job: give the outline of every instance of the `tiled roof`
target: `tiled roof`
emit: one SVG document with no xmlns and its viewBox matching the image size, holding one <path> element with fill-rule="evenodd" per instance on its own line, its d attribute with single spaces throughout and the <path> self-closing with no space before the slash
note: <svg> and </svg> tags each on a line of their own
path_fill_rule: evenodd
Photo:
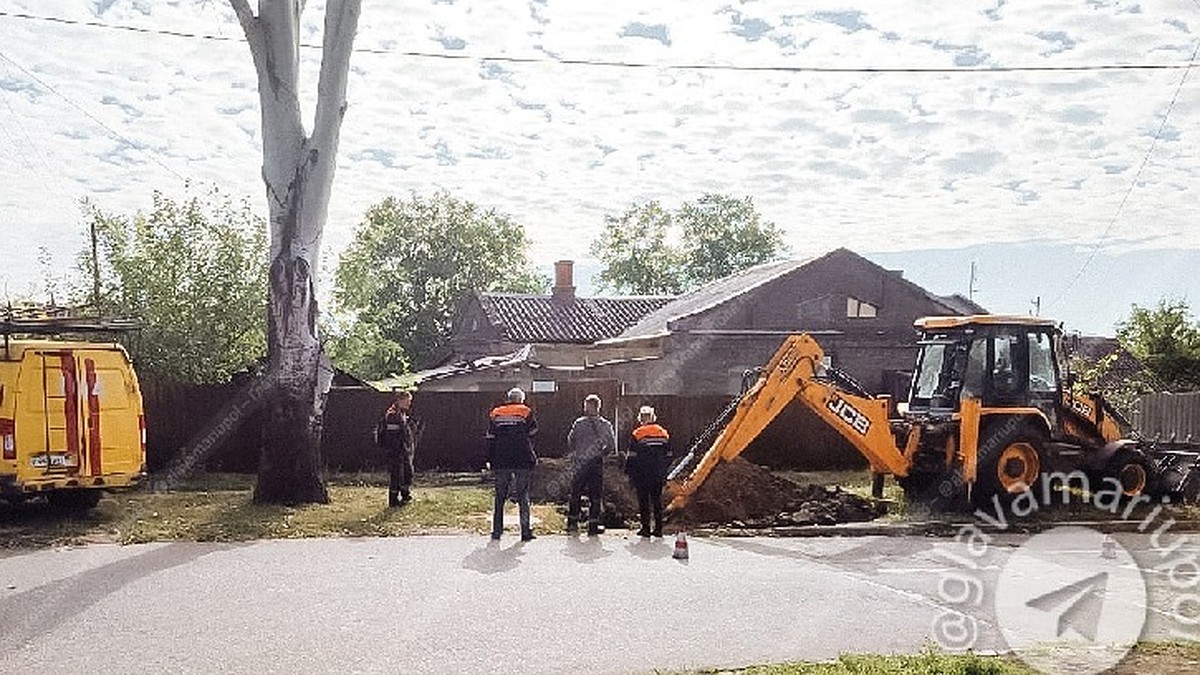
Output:
<svg viewBox="0 0 1200 675">
<path fill-rule="evenodd" d="M 648 314 L 668 303 L 672 298 L 653 296 L 577 298 L 568 302 L 555 301 L 551 296 L 497 293 L 479 294 L 480 303 L 490 322 L 502 331 L 506 340 L 516 343 L 574 343 L 587 344 L 616 336 Z"/>
</svg>

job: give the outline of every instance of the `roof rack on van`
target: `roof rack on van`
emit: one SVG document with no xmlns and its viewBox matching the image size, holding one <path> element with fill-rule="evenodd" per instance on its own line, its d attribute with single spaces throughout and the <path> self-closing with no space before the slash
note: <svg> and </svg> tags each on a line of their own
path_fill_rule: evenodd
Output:
<svg viewBox="0 0 1200 675">
<path fill-rule="evenodd" d="M 122 318 L 110 319 L 79 317 L 16 318 L 5 314 L 0 314 L 0 333 L 6 336 L 19 334 L 26 335 L 57 335 L 67 333 L 122 333 L 140 330 L 144 326 L 140 320 Z"/>
</svg>

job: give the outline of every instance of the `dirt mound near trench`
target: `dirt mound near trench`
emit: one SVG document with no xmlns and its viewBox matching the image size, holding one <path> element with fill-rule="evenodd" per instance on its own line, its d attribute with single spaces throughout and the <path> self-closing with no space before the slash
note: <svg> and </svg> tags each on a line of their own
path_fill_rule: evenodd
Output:
<svg viewBox="0 0 1200 675">
<path fill-rule="evenodd" d="M 886 506 L 880 502 L 850 493 L 837 486 L 800 485 L 774 475 L 767 470 L 740 458 L 718 465 L 682 511 L 673 515 L 672 522 L 678 529 L 717 525 L 741 528 L 765 528 L 778 526 L 823 525 L 874 520 L 886 512 Z"/>
<path fill-rule="evenodd" d="M 637 495 L 625 474 L 615 459 L 605 459 L 603 489 L 605 527 L 625 527 L 627 522 L 638 520 Z M 571 479 L 577 469 L 570 458 L 540 458 L 531 478 L 530 493 L 531 501 L 566 505 L 569 499 Z"/>
<path fill-rule="evenodd" d="M 683 510 L 670 516 L 666 525 L 669 531 L 717 526 L 754 529 L 786 526 L 819 525 L 869 521 L 884 515 L 886 508 L 883 503 L 855 495 L 837 486 L 801 485 L 775 475 L 766 469 L 741 458 L 718 465 Z M 638 520 L 637 496 L 628 478 L 615 460 L 608 459 L 604 467 L 604 523 L 607 528 L 622 528 Z M 531 501 L 566 505 L 569 498 L 571 478 L 576 469 L 570 458 L 540 458 L 531 478 Z"/>
</svg>

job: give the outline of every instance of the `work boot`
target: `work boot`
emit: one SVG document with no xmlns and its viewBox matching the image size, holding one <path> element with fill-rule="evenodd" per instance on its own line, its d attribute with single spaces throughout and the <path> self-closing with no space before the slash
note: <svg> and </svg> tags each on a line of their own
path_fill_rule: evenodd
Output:
<svg viewBox="0 0 1200 675">
<path fill-rule="evenodd" d="M 396 493 L 389 494 L 388 505 L 390 508 L 399 507 L 401 503 Z"/>
<path fill-rule="evenodd" d="M 566 525 L 566 533 L 573 534 L 578 533 L 579 529 L 578 522 L 570 519 L 568 519 Z"/>
<path fill-rule="evenodd" d="M 656 527 L 649 536 L 652 536 L 656 538 L 662 538 L 662 527 Z"/>
<path fill-rule="evenodd" d="M 644 538 L 649 538 L 651 535 L 650 531 L 646 528 L 642 528 L 637 532 L 637 536 Z"/>
<path fill-rule="evenodd" d="M 521 542 L 527 542 L 536 539 L 536 537 L 532 531 L 533 530 L 522 531 L 521 538 Z"/>
<path fill-rule="evenodd" d="M 598 536 L 601 532 L 600 528 L 596 523 L 592 523 L 588 525 L 587 534 L 589 536 Z"/>
<path fill-rule="evenodd" d="M 412 497 L 410 493 L 403 493 L 399 501 L 398 505 L 402 506 L 412 501 Z"/>
</svg>

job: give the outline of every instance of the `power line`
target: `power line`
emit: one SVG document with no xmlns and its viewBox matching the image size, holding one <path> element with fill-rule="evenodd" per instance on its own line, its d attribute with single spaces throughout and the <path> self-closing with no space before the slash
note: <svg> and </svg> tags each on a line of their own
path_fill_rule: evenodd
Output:
<svg viewBox="0 0 1200 675">
<path fill-rule="evenodd" d="M 1135 189 L 1164 130 L 1183 87 L 1191 70 L 1189 65 L 1183 72 L 1165 112 L 1155 133 L 1128 188 L 1123 195 L 1115 211 L 1086 259 L 1060 294 L 1050 304 L 1055 305 L 1067 295 L 1093 261 L 1100 248 L 1107 239 Z M 1191 57 L 1193 63 L 1200 54 L 1200 41 L 1198 41 Z"/>
<path fill-rule="evenodd" d="M 38 77 L 33 73 L 15 61 L 2 51 L 0 51 L 0 58 L 16 67 L 32 80 L 51 93 L 57 96 L 104 130 L 113 138 L 120 141 L 141 152 L 154 163 L 179 179 L 186 180 L 183 176 L 148 152 L 138 144 L 113 129 L 78 104 Z"/>
<path fill-rule="evenodd" d="M 772 65 L 756 66 L 704 63 L 663 63 L 632 61 L 620 61 L 574 58 L 556 58 L 408 51 L 366 47 L 354 47 L 354 53 L 400 56 L 416 58 L 522 64 L 543 64 L 600 67 L 705 71 L 835 74 L 936 74 L 1137 71 L 1178 70 L 1192 68 L 1195 64 L 1195 56 L 1187 63 L 1107 64 L 928 67 L 889 66 L 885 67 L 797 66 Z M 203 33 L 151 28 L 1 11 L 0 17 L 189 39 L 200 39 L 218 42 L 245 43 L 244 38 Z M 321 50 L 322 45 L 302 42 L 301 48 Z"/>
</svg>

